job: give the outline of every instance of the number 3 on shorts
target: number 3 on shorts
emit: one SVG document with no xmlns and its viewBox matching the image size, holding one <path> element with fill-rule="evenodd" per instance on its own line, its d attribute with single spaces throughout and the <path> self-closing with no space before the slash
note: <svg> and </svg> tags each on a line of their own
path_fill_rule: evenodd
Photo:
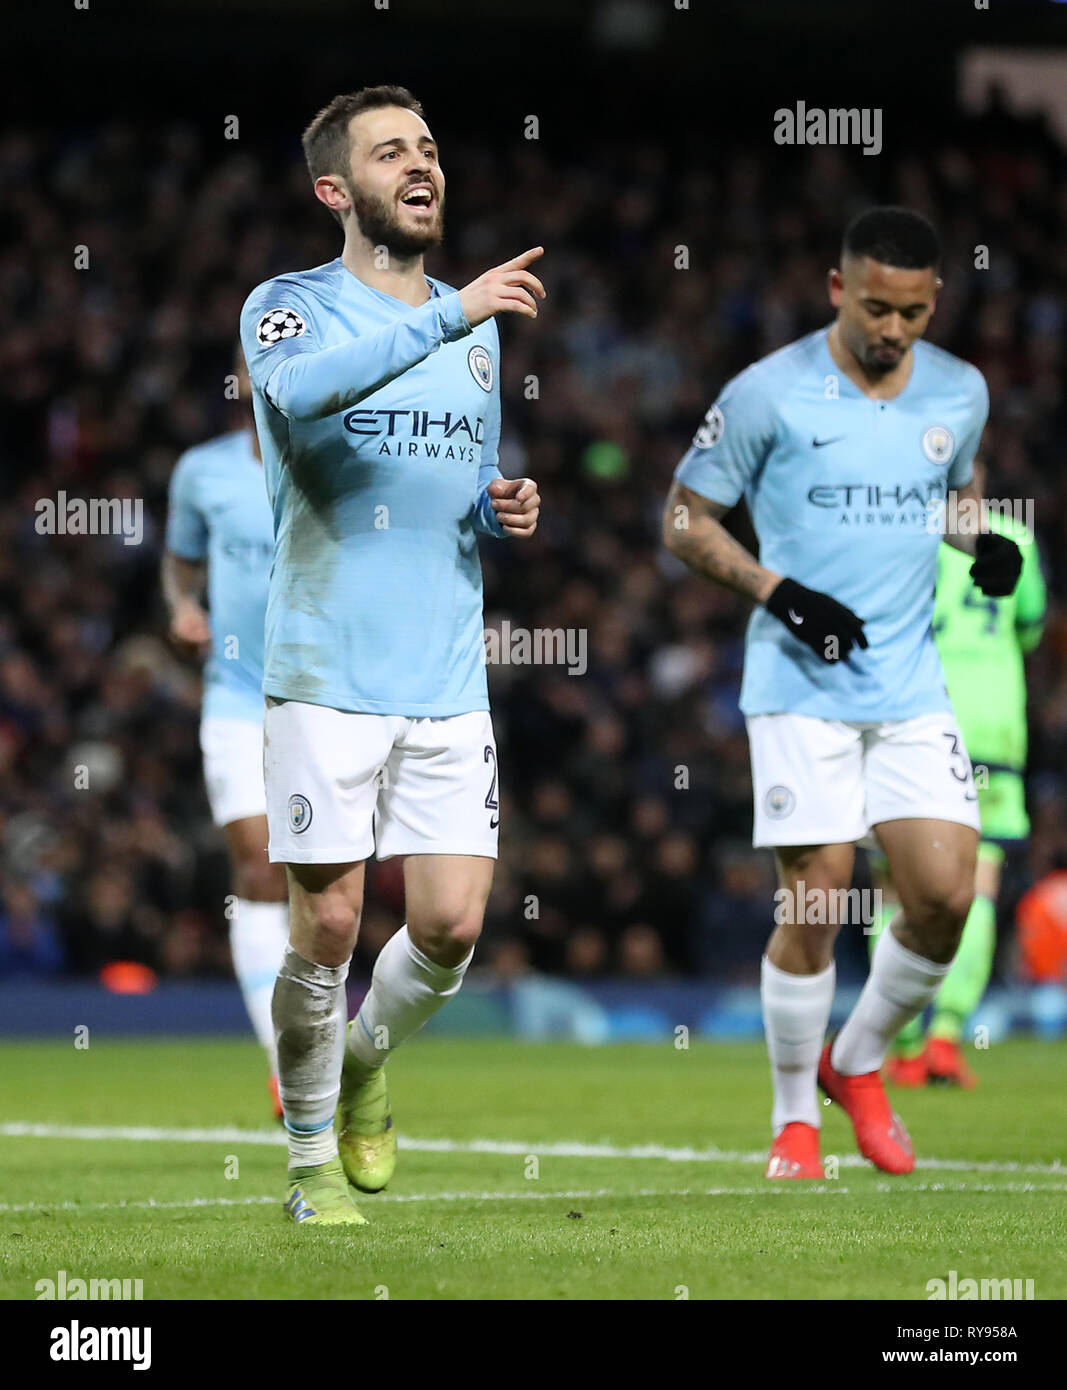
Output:
<svg viewBox="0 0 1067 1390">
<path fill-rule="evenodd" d="M 961 747 L 958 735 L 954 732 L 944 731 L 943 736 L 950 740 L 950 759 L 958 760 L 961 770 L 957 770 L 957 766 L 950 766 L 950 771 L 955 779 L 964 783 L 970 783 L 972 774 L 970 761 L 967 755 Z"/>
</svg>

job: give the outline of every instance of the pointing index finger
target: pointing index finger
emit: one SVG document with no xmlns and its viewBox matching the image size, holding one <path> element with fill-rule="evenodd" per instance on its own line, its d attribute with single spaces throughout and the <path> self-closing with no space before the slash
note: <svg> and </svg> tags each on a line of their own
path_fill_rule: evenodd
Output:
<svg viewBox="0 0 1067 1390">
<path fill-rule="evenodd" d="M 504 264 L 502 268 L 524 268 L 544 254 L 544 247 L 538 246 L 527 250 Z"/>
</svg>

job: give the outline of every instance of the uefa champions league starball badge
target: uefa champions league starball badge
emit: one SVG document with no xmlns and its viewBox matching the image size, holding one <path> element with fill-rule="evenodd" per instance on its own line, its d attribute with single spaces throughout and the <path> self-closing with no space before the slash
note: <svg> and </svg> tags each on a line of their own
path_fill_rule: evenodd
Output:
<svg viewBox="0 0 1067 1390">
<path fill-rule="evenodd" d="M 257 325 L 256 333 L 257 341 L 263 346 L 268 347 L 280 342 L 302 335 L 306 332 L 306 324 L 297 312 L 288 308 L 278 308 L 265 313 Z"/>
</svg>

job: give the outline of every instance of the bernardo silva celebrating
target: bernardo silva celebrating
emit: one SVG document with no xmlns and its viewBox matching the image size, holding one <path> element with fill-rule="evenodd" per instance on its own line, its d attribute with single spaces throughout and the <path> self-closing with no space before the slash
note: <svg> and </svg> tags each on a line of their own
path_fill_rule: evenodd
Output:
<svg viewBox="0 0 1067 1390">
<path fill-rule="evenodd" d="M 496 752 L 487 694 L 478 531 L 499 537 L 532 535 L 540 506 L 532 480 L 502 480 L 496 464 L 500 424 L 497 312 L 535 317 L 544 286 L 527 267 L 543 253 L 535 247 L 458 291 L 424 275 L 423 253 L 441 241 L 444 181 L 435 143 L 416 99 L 402 87 L 379 87 L 336 98 L 313 119 L 302 140 L 315 191 L 345 231 L 342 255 L 322 267 L 278 277 L 256 288 L 243 308 L 241 327 L 275 523 L 276 549 L 267 610 L 264 692 L 270 858 L 288 867 L 291 933 L 273 999 L 281 1096 L 289 1142 L 288 1216 L 302 1224 L 363 1224 L 348 1187 L 379 1191 L 392 1176 L 396 1148 L 382 1068 L 387 1056 L 458 991 L 478 937 L 491 884 L 499 824 Z M 345 980 L 360 921 L 366 858 L 403 855 L 407 922 L 381 950 L 367 996 L 346 1034 Z"/>
</svg>

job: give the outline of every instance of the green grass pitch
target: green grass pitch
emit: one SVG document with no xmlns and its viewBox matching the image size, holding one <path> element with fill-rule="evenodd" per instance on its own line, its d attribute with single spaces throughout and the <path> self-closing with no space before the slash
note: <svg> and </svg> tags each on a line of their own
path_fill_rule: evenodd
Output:
<svg viewBox="0 0 1067 1390">
<path fill-rule="evenodd" d="M 839 1177 L 820 1183 L 768 1183 L 761 1174 L 769 1137 L 770 1084 L 764 1049 L 760 1044 L 622 1045 L 601 1048 L 429 1037 L 413 1040 L 390 1062 L 391 1094 L 402 1153 L 390 1190 L 360 1203 L 371 1224 L 350 1230 L 300 1228 L 282 1218 L 285 1157 L 279 1129 L 270 1120 L 261 1055 L 251 1042 L 93 1040 L 86 1051 L 55 1042 L 7 1044 L 0 1090 L 0 1297 L 31 1300 L 41 1278 L 140 1278 L 145 1299 L 927 1299 L 926 1281 L 947 1276 L 1033 1279 L 1037 1299 L 1067 1298 L 1063 1082 L 1065 1045 L 1012 1039 L 974 1057 L 982 1086 L 974 1093 L 939 1090 L 894 1093 L 919 1155 L 920 1168 L 908 1178 L 889 1178 L 857 1159 L 847 1119 L 833 1106 L 824 1111 L 823 1152 L 840 1158 Z"/>
</svg>

